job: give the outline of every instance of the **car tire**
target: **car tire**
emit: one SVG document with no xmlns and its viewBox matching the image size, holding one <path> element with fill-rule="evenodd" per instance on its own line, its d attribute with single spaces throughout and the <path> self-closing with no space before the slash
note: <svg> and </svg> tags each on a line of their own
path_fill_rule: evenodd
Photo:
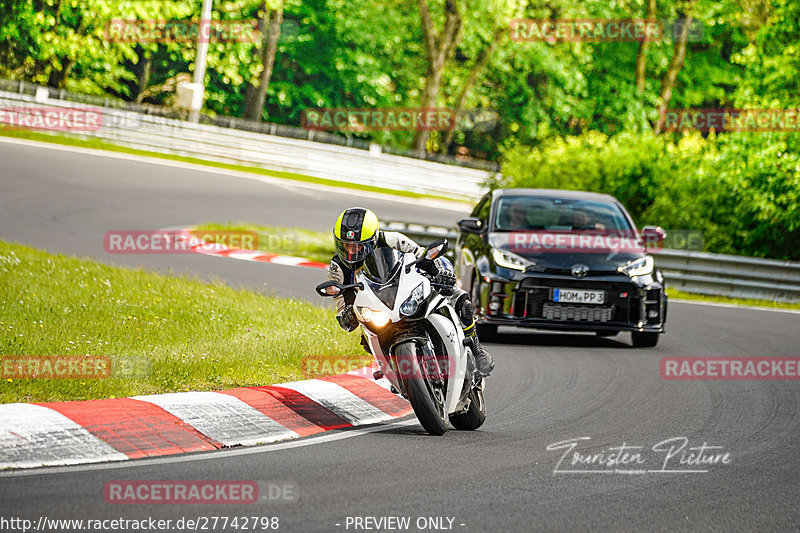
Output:
<svg viewBox="0 0 800 533">
<path fill-rule="evenodd" d="M 633 347 L 640 348 L 654 347 L 657 345 L 659 338 L 659 333 L 645 332 L 632 332 L 631 334 Z"/>
<path fill-rule="evenodd" d="M 476 324 L 476 332 L 480 340 L 487 341 L 492 341 L 497 337 L 498 327 L 496 324 Z"/>
</svg>

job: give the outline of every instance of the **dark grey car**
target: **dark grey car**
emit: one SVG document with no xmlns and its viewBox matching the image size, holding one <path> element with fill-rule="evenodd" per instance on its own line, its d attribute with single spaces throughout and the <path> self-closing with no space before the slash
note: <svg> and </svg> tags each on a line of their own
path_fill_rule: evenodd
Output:
<svg viewBox="0 0 800 533">
<path fill-rule="evenodd" d="M 614 335 L 622 331 L 631 331 L 633 345 L 639 347 L 655 346 L 665 326 L 667 303 L 662 274 L 655 268 L 651 252 L 655 248 L 644 244 L 662 242 L 666 234 L 659 227 L 645 227 L 640 234 L 627 210 L 614 198 L 608 195 L 585 192 L 537 189 L 499 189 L 485 195 L 473 210 L 472 217 L 459 221 L 459 236 L 455 253 L 456 274 L 462 287 L 470 292 L 476 307 L 480 335 L 486 337 L 495 335 L 498 324 L 554 330 L 593 331 L 600 335 Z"/>
</svg>

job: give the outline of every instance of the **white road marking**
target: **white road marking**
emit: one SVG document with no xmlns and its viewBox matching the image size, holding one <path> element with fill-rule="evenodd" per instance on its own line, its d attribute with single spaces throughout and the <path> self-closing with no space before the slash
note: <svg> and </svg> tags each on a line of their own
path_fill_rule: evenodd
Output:
<svg viewBox="0 0 800 533">
<path fill-rule="evenodd" d="M 265 253 L 257 251 L 249 251 L 245 252 L 241 252 L 230 253 L 226 256 L 233 259 L 253 261 L 257 257 L 263 256 Z"/>
<path fill-rule="evenodd" d="M 185 392 L 131 397 L 157 405 L 213 439 L 227 446 L 259 444 L 300 437 L 297 433 L 285 427 L 239 399 L 230 395 L 213 392 Z"/>
<path fill-rule="evenodd" d="M 343 387 L 335 383 L 316 379 L 285 383 L 280 384 L 281 387 L 294 390 L 320 404 L 355 425 L 368 424 L 389 420 L 394 418 Z"/>
<path fill-rule="evenodd" d="M 303 258 L 292 256 L 277 256 L 270 260 L 270 264 L 279 264 L 289 266 L 297 266 L 301 263 L 306 263 L 311 261 L 307 258 Z"/>
<path fill-rule="evenodd" d="M 46 142 L 26 140 L 0 136 L 0 142 L 38 147 L 74 153 L 119 159 L 183 169 L 257 181 L 279 187 L 289 192 L 295 192 L 299 193 L 298 189 L 304 189 L 355 196 L 417 206 L 427 206 L 440 210 L 445 210 L 463 214 L 469 213 L 473 206 L 472 202 L 459 202 L 455 200 L 450 201 L 431 198 L 413 198 L 390 194 L 365 191 L 349 188 L 344 183 L 341 187 L 253 174 L 243 171 L 237 171 L 221 168 L 164 159 L 96 149 L 69 146 Z"/>
<path fill-rule="evenodd" d="M 13 403 L 0 406 L 0 468 L 27 468 L 44 466 L 69 465 L 101 461 L 122 461 L 130 459 L 127 455 L 116 450 L 67 417 L 49 408 L 33 404 Z"/>
<path fill-rule="evenodd" d="M 45 475 L 63 472 L 73 473 L 81 471 L 113 469 L 211 460 L 213 461 L 246 455 L 270 453 L 337 441 L 365 435 L 371 433 L 387 431 L 401 427 L 420 425 L 417 419 L 413 419 L 363 428 L 331 431 L 320 435 L 286 442 L 261 446 L 219 450 L 189 454 L 180 454 L 149 458 L 138 459 L 119 463 L 99 463 L 68 467 L 53 467 L 30 470 L 16 470 L 0 472 L 0 478 Z"/>
<path fill-rule="evenodd" d="M 800 310 L 752 306 L 720 303 L 689 300 L 675 299 L 670 298 L 668 303 L 676 303 L 720 307 L 733 309 L 752 310 L 787 313 L 794 314 L 800 314 Z"/>
</svg>

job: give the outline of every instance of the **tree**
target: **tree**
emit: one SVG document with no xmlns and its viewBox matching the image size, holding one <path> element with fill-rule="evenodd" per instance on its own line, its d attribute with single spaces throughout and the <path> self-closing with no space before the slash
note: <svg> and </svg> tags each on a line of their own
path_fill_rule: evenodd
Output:
<svg viewBox="0 0 800 533">
<path fill-rule="evenodd" d="M 693 20 L 691 11 L 693 1 L 689 3 L 688 9 L 683 21 L 674 53 L 671 60 L 662 84 L 658 121 L 654 132 L 658 134 L 662 131 L 667 109 L 669 105 L 677 76 L 683 65 L 685 59 L 690 29 Z"/>
<path fill-rule="evenodd" d="M 281 33 L 281 27 L 283 20 L 284 4 L 283 0 L 278 0 L 277 5 L 274 9 L 270 9 L 268 1 L 265 0 L 263 8 L 266 15 L 261 18 L 263 28 L 263 38 L 258 49 L 261 71 L 255 83 L 248 83 L 245 101 L 244 117 L 253 120 L 261 120 L 263 113 L 266 96 L 273 70 L 278 43 Z"/>
<path fill-rule="evenodd" d="M 456 0 L 444 0 L 444 21 L 441 30 L 437 31 L 434 26 L 429 7 L 428 0 L 418 0 L 420 15 L 421 26 L 424 38 L 427 67 L 424 87 L 420 103 L 422 108 L 433 108 L 437 106 L 442 77 L 446 61 L 451 55 L 457 45 L 462 19 Z M 414 142 L 414 149 L 419 152 L 424 152 L 430 131 L 425 130 L 416 131 Z"/>
<path fill-rule="evenodd" d="M 641 41 L 638 53 L 636 59 L 636 84 L 637 90 L 640 94 L 644 92 L 646 80 L 646 64 L 647 54 L 651 43 L 650 35 L 646 34 L 644 39 Z M 645 19 L 648 21 L 655 20 L 657 13 L 657 4 L 656 0 L 646 0 Z"/>
</svg>

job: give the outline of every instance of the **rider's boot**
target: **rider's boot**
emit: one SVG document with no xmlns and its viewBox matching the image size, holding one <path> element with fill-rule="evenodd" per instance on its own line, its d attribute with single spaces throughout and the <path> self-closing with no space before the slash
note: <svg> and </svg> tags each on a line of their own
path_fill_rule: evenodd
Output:
<svg viewBox="0 0 800 533">
<path fill-rule="evenodd" d="M 471 340 L 476 363 L 476 371 L 485 377 L 489 375 L 495 366 L 495 362 L 493 358 L 483 347 L 478 339 L 474 320 L 473 318 L 471 325 L 463 329 L 466 338 Z"/>
<path fill-rule="evenodd" d="M 475 314 L 475 309 L 466 291 L 455 286 L 447 297 L 455 309 L 462 326 L 466 341 L 472 346 L 472 350 L 475 357 L 476 369 L 476 373 L 484 377 L 489 375 L 494 368 L 495 364 L 493 357 L 482 347 L 477 335 L 475 322 L 474 318 Z"/>
</svg>

